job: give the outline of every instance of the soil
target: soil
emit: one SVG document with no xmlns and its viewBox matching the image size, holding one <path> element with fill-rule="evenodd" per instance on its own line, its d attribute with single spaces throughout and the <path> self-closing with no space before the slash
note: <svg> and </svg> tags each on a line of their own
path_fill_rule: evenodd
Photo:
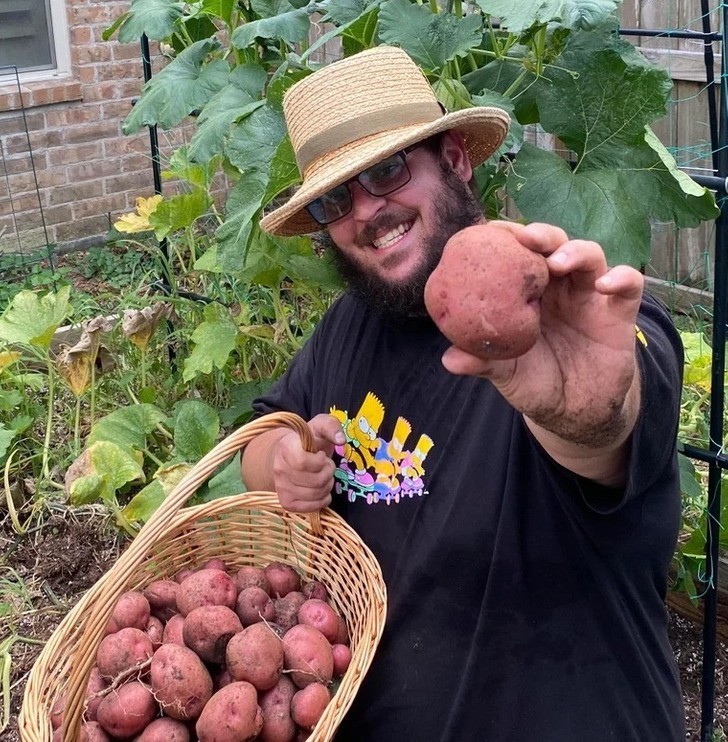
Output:
<svg viewBox="0 0 728 742">
<path fill-rule="evenodd" d="M 110 522 L 108 514 L 101 508 L 70 509 L 58 506 L 42 513 L 35 528 L 21 536 L 15 533 L 7 516 L 0 523 L 0 664 L 2 660 L 3 642 L 10 637 L 20 637 L 10 647 L 11 663 L 10 680 L 11 700 L 10 723 L 0 737 L 3 742 L 19 742 L 17 722 L 27 675 L 42 647 L 62 618 L 87 589 L 93 585 L 110 567 L 126 544 Z M 670 609 L 669 633 L 681 674 L 689 742 L 700 742 L 702 643 L 702 626 Z M 715 740 L 724 740 L 728 727 L 728 644 L 719 640 L 715 676 Z"/>
</svg>

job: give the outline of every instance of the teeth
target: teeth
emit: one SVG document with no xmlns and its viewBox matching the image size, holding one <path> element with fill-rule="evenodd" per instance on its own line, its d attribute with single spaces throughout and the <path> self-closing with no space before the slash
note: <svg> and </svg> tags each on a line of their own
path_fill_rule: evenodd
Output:
<svg viewBox="0 0 728 742">
<path fill-rule="evenodd" d="M 406 224 L 401 224 L 396 228 L 390 231 L 381 237 L 373 241 L 373 246 L 377 249 L 388 247 L 399 239 L 401 235 L 408 231 L 411 227 L 411 224 L 405 223 Z"/>
</svg>

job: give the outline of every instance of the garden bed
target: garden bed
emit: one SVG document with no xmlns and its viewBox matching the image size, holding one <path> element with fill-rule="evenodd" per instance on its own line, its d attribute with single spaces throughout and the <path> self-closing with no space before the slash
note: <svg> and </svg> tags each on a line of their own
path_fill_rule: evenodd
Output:
<svg viewBox="0 0 728 742">
<path fill-rule="evenodd" d="M 7 518 L 0 525 L 0 617 L 3 627 L 0 633 L 0 647 L 8 638 L 19 637 L 10 647 L 11 665 L 11 713 L 9 726 L 0 736 L 4 742 L 18 742 L 17 718 L 20 708 L 26 677 L 42 647 L 62 618 L 83 593 L 111 566 L 125 545 L 124 537 L 114 530 L 104 510 L 98 506 L 72 510 L 59 505 L 52 507 L 42 514 L 36 528 L 22 536 L 14 532 Z M 701 625 L 670 608 L 670 637 L 681 672 L 688 729 L 687 739 L 694 742 L 700 741 L 702 630 Z M 728 643 L 719 640 L 717 656 L 715 714 L 717 729 L 728 730 Z"/>
</svg>

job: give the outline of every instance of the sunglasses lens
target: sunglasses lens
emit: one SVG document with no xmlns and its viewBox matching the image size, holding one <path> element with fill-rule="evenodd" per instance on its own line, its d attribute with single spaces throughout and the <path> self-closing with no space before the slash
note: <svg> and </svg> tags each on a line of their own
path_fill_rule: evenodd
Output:
<svg viewBox="0 0 728 742">
<path fill-rule="evenodd" d="M 327 224 L 336 220 L 348 214 L 351 209 L 351 201 L 349 189 L 345 183 L 338 186 L 316 199 L 306 207 L 312 217 L 320 224 Z"/>
<path fill-rule="evenodd" d="M 411 179 L 403 154 L 399 153 L 391 156 L 362 172 L 358 178 L 359 183 L 371 194 L 377 196 L 386 195 L 403 186 Z"/>
</svg>

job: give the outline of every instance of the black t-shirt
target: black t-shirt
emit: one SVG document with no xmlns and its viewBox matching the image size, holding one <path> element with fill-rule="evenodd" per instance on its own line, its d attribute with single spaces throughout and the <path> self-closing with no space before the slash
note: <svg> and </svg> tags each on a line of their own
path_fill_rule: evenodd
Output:
<svg viewBox="0 0 728 742">
<path fill-rule="evenodd" d="M 282 379 L 255 407 L 258 414 L 289 409 L 307 419 L 331 411 L 343 421 L 349 443 L 338 450 L 333 507 L 356 529 L 380 561 L 388 591 L 388 615 L 384 635 L 373 664 L 336 740 L 376 742 L 603 742 L 670 742 L 685 739 L 684 718 L 677 667 L 667 639 L 666 576 L 681 518 L 676 442 L 682 361 L 679 339 L 663 309 L 650 296 L 644 299 L 636 332 L 643 393 L 642 409 L 633 438 L 628 483 L 624 490 L 609 490 L 584 480 L 552 461 L 533 438 L 524 423 L 487 380 L 450 375 L 439 360 L 449 344 L 428 318 L 389 323 L 349 294 L 332 307 Z"/>
</svg>

